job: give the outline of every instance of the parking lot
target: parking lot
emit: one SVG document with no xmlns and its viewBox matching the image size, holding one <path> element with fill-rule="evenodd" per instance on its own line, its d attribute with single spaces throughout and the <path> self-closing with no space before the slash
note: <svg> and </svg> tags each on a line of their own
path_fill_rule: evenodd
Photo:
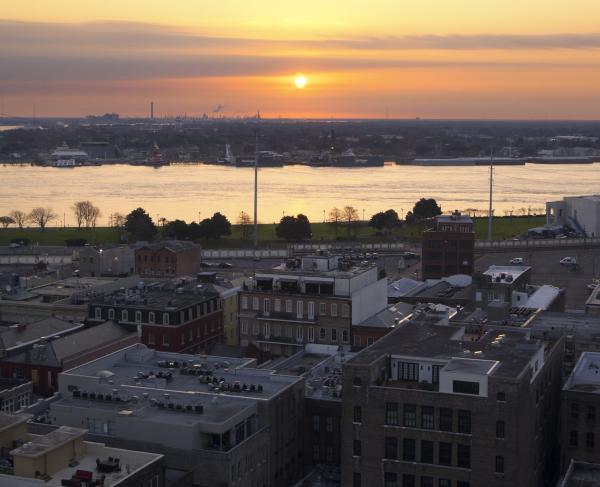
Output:
<svg viewBox="0 0 600 487">
<path fill-rule="evenodd" d="M 531 283 L 536 285 L 549 284 L 566 289 L 566 309 L 571 310 L 583 310 L 585 302 L 591 292 L 586 287 L 592 280 L 600 275 L 600 249 L 580 249 L 578 250 L 537 250 L 526 253 L 517 251 L 497 252 L 485 254 L 477 258 L 475 264 L 476 271 L 484 271 L 491 265 L 509 265 L 511 259 L 517 257 L 523 258 L 523 265 L 532 266 L 532 276 Z M 567 256 L 576 258 L 578 264 L 575 269 L 559 264 L 560 260 Z"/>
</svg>

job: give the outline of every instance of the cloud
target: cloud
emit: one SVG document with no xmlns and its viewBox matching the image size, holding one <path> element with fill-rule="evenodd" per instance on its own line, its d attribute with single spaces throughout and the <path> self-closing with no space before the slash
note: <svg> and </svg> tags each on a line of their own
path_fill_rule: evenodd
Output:
<svg viewBox="0 0 600 487">
<path fill-rule="evenodd" d="M 458 60 L 444 55 L 432 60 L 411 60 L 410 50 L 462 50 L 589 49 L 600 48 L 600 34 L 506 35 L 435 35 L 332 39 L 328 38 L 279 40 L 224 37 L 198 34 L 189 30 L 164 25 L 127 22 L 101 22 L 70 24 L 22 22 L 0 20 L 0 80 L 5 82 L 34 81 L 73 81 L 153 79 L 199 77 L 265 76 L 298 71 L 322 71 L 428 68 L 467 68 L 531 70 L 557 67 L 573 68 L 575 64 L 557 63 L 496 61 Z M 377 55 L 375 51 L 386 51 L 386 55 Z"/>
</svg>

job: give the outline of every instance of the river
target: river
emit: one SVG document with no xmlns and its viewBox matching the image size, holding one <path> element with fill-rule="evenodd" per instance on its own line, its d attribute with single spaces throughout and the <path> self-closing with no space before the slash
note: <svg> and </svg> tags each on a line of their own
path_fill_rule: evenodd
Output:
<svg viewBox="0 0 600 487">
<path fill-rule="evenodd" d="M 51 206 L 61 217 L 55 224 L 63 224 L 63 214 L 67 225 L 75 224 L 71 209 L 73 202 L 84 199 L 90 200 L 102 210 L 101 224 L 106 223 L 112 212 L 127 213 L 138 206 L 146 209 L 155 221 L 159 217 L 184 219 L 189 221 L 210 216 L 217 211 L 224 213 L 234 223 L 241 209 L 252 215 L 253 201 L 253 169 L 200 165 L 175 165 L 159 168 L 123 165 L 92 166 L 67 169 L 24 165 L 0 165 L 0 216 L 14 209 L 28 210 L 37 206 Z M 327 214 L 332 207 L 355 206 L 361 217 L 391 208 L 404 215 L 420 197 L 434 197 L 445 211 L 470 208 L 486 209 L 488 205 L 489 168 L 468 166 L 448 167 L 430 167 L 389 165 L 379 168 L 340 169 L 299 166 L 259 169 L 259 222 L 268 223 L 279 220 L 283 214 L 305 213 L 312 221 L 322 221 L 324 209 Z M 496 216 L 513 210 L 518 214 L 521 208 L 542 208 L 548 200 L 559 199 L 566 195 L 595 194 L 600 189 L 599 164 L 553 165 L 528 164 L 523 166 L 499 166 L 494 169 L 494 204 Z"/>
</svg>

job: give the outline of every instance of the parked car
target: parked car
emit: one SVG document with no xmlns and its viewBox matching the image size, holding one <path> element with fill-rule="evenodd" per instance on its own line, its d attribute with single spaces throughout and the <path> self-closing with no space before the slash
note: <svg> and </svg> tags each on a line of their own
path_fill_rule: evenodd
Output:
<svg viewBox="0 0 600 487">
<path fill-rule="evenodd" d="M 219 268 L 232 268 L 233 266 L 233 264 L 228 262 L 220 262 L 218 265 Z"/>
<path fill-rule="evenodd" d="M 567 256 L 560 260 L 560 265 L 571 266 L 573 266 L 577 264 L 576 258 L 575 257 Z"/>
<path fill-rule="evenodd" d="M 516 258 L 512 258 L 509 262 L 513 265 L 521 265 L 525 262 L 524 261 L 522 257 L 514 257 Z"/>
<path fill-rule="evenodd" d="M 209 268 L 213 266 L 214 265 L 208 262 L 202 261 L 200 264 L 201 267 L 205 268 Z"/>
</svg>

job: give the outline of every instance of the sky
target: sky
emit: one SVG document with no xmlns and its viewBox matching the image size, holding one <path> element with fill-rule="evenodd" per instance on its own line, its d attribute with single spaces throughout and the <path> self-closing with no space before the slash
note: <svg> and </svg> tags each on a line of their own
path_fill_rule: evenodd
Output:
<svg viewBox="0 0 600 487">
<path fill-rule="evenodd" d="M 116 111 L 122 116 L 146 116 L 153 100 L 157 116 L 216 114 L 216 106 L 222 116 L 247 116 L 259 111 L 263 117 L 558 119 L 600 119 L 600 3 L 596 0 L 430 0 L 410 1 L 388 0 L 255 0 L 250 2 L 237 0 L 102 0 L 0 0 L 0 114 L 15 116 L 37 116 L 78 116 Z M 308 79 L 305 87 L 299 90 L 293 82 L 300 72 Z"/>
</svg>

